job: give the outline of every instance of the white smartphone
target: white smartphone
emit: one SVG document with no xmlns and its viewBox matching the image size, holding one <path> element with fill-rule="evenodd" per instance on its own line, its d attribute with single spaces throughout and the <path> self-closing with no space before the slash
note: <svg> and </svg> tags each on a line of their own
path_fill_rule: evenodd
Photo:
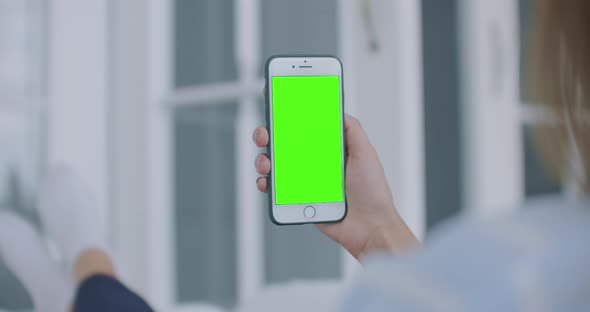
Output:
<svg viewBox="0 0 590 312">
<path fill-rule="evenodd" d="M 345 156 L 343 71 L 341 62 L 336 57 L 307 55 L 289 56 L 281 55 L 270 57 L 266 63 L 266 117 L 269 134 L 268 155 L 271 161 L 272 167 L 268 180 L 270 218 L 275 224 L 282 225 L 313 223 L 329 223 L 340 222 L 345 218 L 347 211 L 345 183 Z"/>
</svg>

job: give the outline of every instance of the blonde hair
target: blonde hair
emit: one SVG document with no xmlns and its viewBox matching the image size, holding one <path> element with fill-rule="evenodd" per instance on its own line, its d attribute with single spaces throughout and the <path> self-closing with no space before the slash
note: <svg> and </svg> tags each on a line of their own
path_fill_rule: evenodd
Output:
<svg viewBox="0 0 590 312">
<path fill-rule="evenodd" d="M 530 38 L 529 90 L 532 102 L 543 107 L 553 118 L 555 122 L 536 128 L 536 141 L 553 172 L 563 180 L 575 178 L 585 192 L 589 192 L 590 159 L 590 0 L 536 0 Z"/>
</svg>

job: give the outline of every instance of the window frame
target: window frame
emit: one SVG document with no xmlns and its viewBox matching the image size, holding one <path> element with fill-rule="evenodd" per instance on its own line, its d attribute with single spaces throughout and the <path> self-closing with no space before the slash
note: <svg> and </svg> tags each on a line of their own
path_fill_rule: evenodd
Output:
<svg viewBox="0 0 590 312">
<path fill-rule="evenodd" d="M 23 2 L 26 33 L 26 47 L 25 56 L 27 80 L 21 94 L 0 94 L 0 115 L 7 118 L 17 115 L 24 118 L 18 128 L 24 130 L 26 138 L 26 149 L 25 162 L 29 164 L 22 168 L 16 167 L 25 176 L 21 177 L 26 198 L 34 198 L 39 177 L 45 162 L 47 152 L 45 132 L 47 123 L 47 107 L 48 101 L 45 88 L 46 80 L 47 59 L 45 55 L 48 48 L 46 44 L 48 33 L 45 29 L 48 22 L 48 6 L 44 3 Z"/>
<path fill-rule="evenodd" d="M 53 0 L 45 2 L 47 20 L 45 30 L 47 35 L 45 55 L 46 61 L 44 70 L 38 74 L 47 81 L 42 87 L 45 106 L 40 108 L 45 116 L 41 126 L 43 130 L 43 150 L 40 156 L 43 158 L 39 168 L 40 174 L 45 174 L 50 166 L 65 166 L 77 173 L 92 190 L 96 204 L 96 226 L 104 233 L 110 233 L 111 210 L 107 208 L 110 202 L 108 141 L 109 135 L 108 100 L 109 90 L 107 81 L 108 67 L 107 57 L 108 53 L 108 0 L 99 0 L 88 3 L 74 2 L 66 0 Z"/>
<path fill-rule="evenodd" d="M 516 0 L 503 0 L 491 2 L 483 1 L 461 0 L 459 4 L 459 20 L 461 32 L 460 54 L 463 61 L 461 65 L 463 116 L 462 132 L 464 136 L 463 157 L 465 161 L 464 178 L 464 205 L 467 213 L 486 217 L 516 211 L 524 199 L 524 175 L 519 90 L 520 85 L 519 76 L 518 6 Z M 494 116 L 496 120 L 502 120 L 502 124 L 492 121 L 489 116 Z"/>
</svg>

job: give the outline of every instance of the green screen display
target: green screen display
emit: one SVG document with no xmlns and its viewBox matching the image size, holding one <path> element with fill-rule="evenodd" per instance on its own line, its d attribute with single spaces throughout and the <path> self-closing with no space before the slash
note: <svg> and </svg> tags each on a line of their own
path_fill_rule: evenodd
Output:
<svg viewBox="0 0 590 312">
<path fill-rule="evenodd" d="M 273 144 L 274 150 L 273 165 L 275 201 L 277 205 L 338 202 L 343 201 L 342 140 L 340 93 L 339 76 L 291 76 L 287 77 L 275 76 L 272 80 L 272 92 Z"/>
</svg>

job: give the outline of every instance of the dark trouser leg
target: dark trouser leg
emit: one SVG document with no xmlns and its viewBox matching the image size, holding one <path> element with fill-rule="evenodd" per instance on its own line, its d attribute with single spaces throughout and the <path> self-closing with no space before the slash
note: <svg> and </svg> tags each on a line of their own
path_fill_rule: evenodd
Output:
<svg viewBox="0 0 590 312">
<path fill-rule="evenodd" d="M 113 277 L 102 275 L 95 275 L 83 281 L 78 289 L 74 303 L 74 312 L 88 312 L 111 311 L 116 312 L 120 311 L 137 312 L 145 312 L 154 310 L 140 297 L 134 293 Z"/>
</svg>

